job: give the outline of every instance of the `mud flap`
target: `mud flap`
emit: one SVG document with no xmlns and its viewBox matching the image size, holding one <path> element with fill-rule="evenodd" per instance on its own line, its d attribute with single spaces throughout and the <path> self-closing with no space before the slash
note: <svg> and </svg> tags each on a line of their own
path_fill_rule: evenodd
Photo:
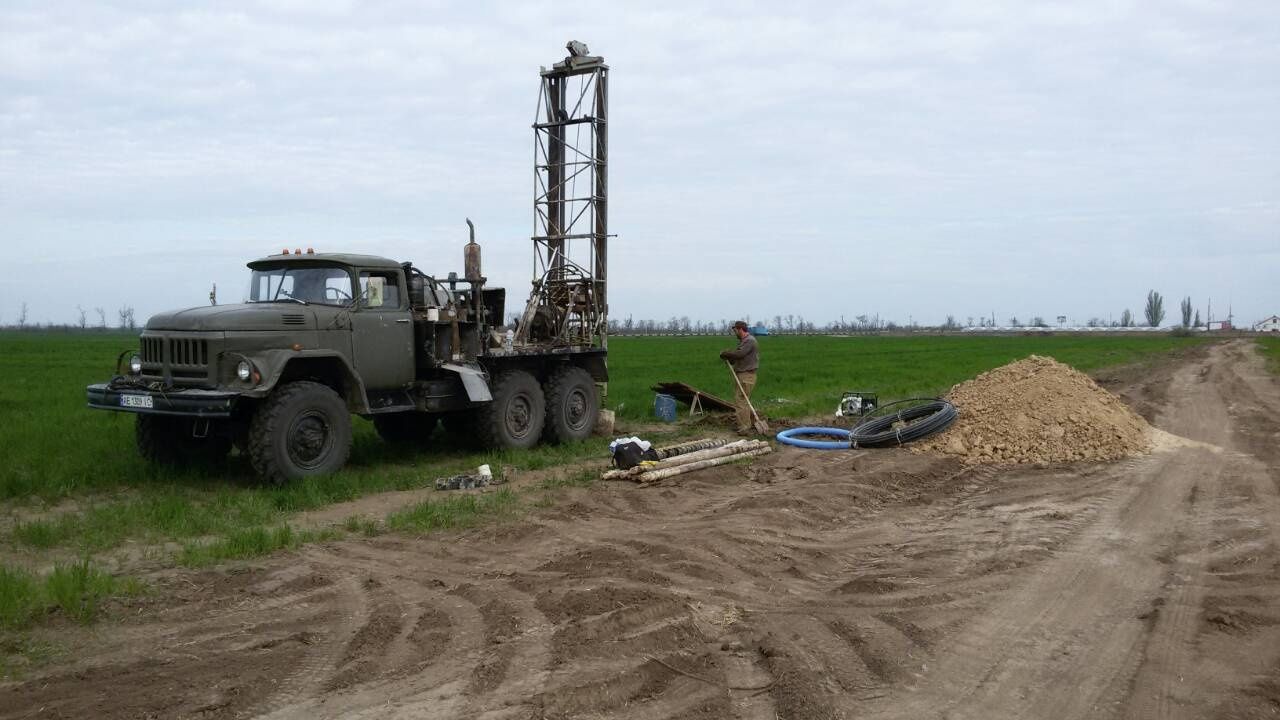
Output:
<svg viewBox="0 0 1280 720">
<path fill-rule="evenodd" d="M 477 366 L 461 365 L 452 363 L 442 364 L 442 368 L 458 374 L 461 379 L 469 400 L 473 402 L 488 402 L 493 400 L 485 373 Z"/>
</svg>

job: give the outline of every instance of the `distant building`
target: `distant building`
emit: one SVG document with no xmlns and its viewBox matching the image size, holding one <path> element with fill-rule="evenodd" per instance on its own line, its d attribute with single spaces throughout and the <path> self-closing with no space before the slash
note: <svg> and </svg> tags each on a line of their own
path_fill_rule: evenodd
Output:
<svg viewBox="0 0 1280 720">
<path fill-rule="evenodd" d="M 1273 315 L 1255 324 L 1253 328 L 1255 331 L 1262 332 L 1280 332 L 1280 316 Z"/>
</svg>

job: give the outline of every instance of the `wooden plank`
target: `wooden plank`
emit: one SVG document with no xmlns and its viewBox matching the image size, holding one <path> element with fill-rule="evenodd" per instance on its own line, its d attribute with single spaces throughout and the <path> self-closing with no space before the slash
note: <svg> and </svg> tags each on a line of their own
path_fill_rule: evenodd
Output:
<svg viewBox="0 0 1280 720">
<path fill-rule="evenodd" d="M 731 412 L 735 409 L 733 403 L 717 396 L 700 390 L 682 382 L 664 382 L 653 385 L 651 389 L 656 392 L 666 394 L 687 405 L 692 405 L 695 397 L 699 398 L 700 404 L 704 410 L 720 412 Z"/>
</svg>

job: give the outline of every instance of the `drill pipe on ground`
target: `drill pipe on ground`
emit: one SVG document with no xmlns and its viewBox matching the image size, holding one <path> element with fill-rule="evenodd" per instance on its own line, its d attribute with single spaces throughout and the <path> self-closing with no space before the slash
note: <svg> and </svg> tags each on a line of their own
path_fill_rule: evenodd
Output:
<svg viewBox="0 0 1280 720">
<path fill-rule="evenodd" d="M 641 483 L 650 483 L 677 475 L 733 462 L 742 458 L 751 457 L 767 454 L 773 451 L 771 446 L 764 444 L 764 446 L 723 456 L 680 465 L 667 468 L 649 470 L 637 476 L 636 480 Z"/>
<path fill-rule="evenodd" d="M 657 449 L 656 452 L 660 460 L 682 455 L 701 450 L 709 449 L 724 446 L 728 441 L 724 439 L 703 439 L 683 443 L 672 446 Z"/>
<path fill-rule="evenodd" d="M 696 451 L 658 461 L 650 461 L 625 470 L 614 470 L 605 475 L 605 479 L 616 479 L 631 478 L 643 472 L 656 469 L 663 469 L 713 458 L 736 454 L 768 445 L 768 443 L 758 440 L 739 440 L 723 446 Z"/>
<path fill-rule="evenodd" d="M 770 447 L 767 442 L 756 440 L 741 440 L 726 445 L 676 456 L 647 465 L 640 465 L 624 470 L 609 470 L 601 477 L 606 480 L 627 479 L 633 479 L 643 473 L 651 471 L 666 469 L 705 460 L 740 454 L 747 451 Z"/>
</svg>

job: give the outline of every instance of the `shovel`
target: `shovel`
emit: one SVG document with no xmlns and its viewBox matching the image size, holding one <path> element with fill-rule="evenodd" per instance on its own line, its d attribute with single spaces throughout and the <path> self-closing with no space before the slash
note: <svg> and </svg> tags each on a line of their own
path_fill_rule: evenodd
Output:
<svg viewBox="0 0 1280 720">
<path fill-rule="evenodd" d="M 737 373 L 733 371 L 732 363 L 726 360 L 726 364 L 729 368 L 737 386 L 748 406 L 754 418 L 753 428 L 759 435 L 770 435 L 770 430 L 769 425 L 759 416 L 737 377 Z"/>
</svg>

